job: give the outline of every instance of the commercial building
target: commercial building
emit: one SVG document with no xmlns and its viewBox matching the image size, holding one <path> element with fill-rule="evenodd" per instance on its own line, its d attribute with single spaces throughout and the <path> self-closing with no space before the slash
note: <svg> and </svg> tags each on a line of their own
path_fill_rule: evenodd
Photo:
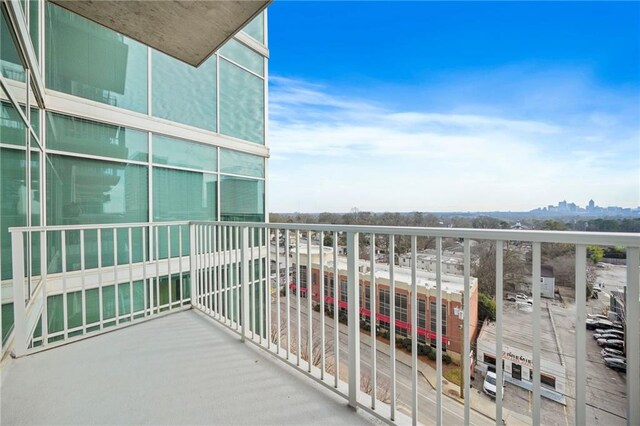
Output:
<svg viewBox="0 0 640 426">
<path fill-rule="evenodd" d="M 2 338 L 6 337 L 13 324 L 11 227 L 141 223 L 154 224 L 188 220 L 264 221 L 268 150 L 266 146 L 267 40 L 265 2 L 249 2 L 227 10 L 235 20 L 251 19 L 242 30 L 220 34 L 222 45 L 197 68 L 49 2 L 34 0 L 19 3 L 18 10 L 3 7 L 0 16 L 0 190 L 0 272 L 2 283 Z M 99 238 L 95 230 L 82 233 L 78 231 L 33 233 L 24 250 L 32 260 L 26 272 L 32 289 L 39 284 L 44 267 L 49 280 L 55 281 L 62 274 L 112 265 L 127 262 L 129 255 L 135 263 L 141 261 L 145 247 L 141 240 L 158 238 L 160 248 L 157 257 L 177 256 L 179 244 L 188 249 L 188 227 L 133 229 L 130 237 L 125 230 L 104 230 Z M 142 311 L 146 289 L 156 288 L 156 305 L 179 304 L 188 294 L 188 272 L 133 282 L 104 282 L 102 290 L 88 289 L 81 303 L 80 292 L 71 293 L 66 302 L 61 295 L 50 295 L 47 300 L 48 336 L 73 323 L 95 323 L 100 299 L 106 311 L 101 321 L 118 321 L 117 316 L 130 308 Z M 26 29 L 30 37 L 18 44 L 20 29 Z M 46 251 L 47 264 L 41 263 L 41 249 Z M 227 21 L 206 28 L 223 28 Z M 181 5 L 167 2 L 167 10 Z M 192 7 L 217 7 L 203 3 Z M 212 40 L 193 38 L 193 43 Z"/>
<path fill-rule="evenodd" d="M 464 277 L 442 273 L 442 333 L 443 348 L 454 360 L 459 361 L 463 348 L 463 315 Z M 363 318 L 372 318 L 371 291 L 372 274 L 375 278 L 376 294 L 376 324 L 383 329 L 390 330 L 390 265 L 375 263 L 375 272 L 371 273 L 369 261 L 359 261 L 359 275 L 360 313 Z M 437 327 L 436 320 L 436 274 L 422 270 L 416 270 L 418 309 L 417 315 L 418 323 L 417 333 L 419 341 L 435 347 Z M 410 319 L 412 314 L 411 300 L 412 289 L 411 268 L 394 266 L 396 333 L 408 337 L 411 333 Z M 334 285 L 338 284 L 338 307 L 346 313 L 348 308 L 347 287 L 347 257 L 338 256 L 338 279 L 334 277 L 333 249 L 323 246 L 325 267 L 323 280 L 325 301 L 328 305 L 334 305 Z M 469 285 L 470 299 L 470 337 L 473 342 L 478 332 L 477 312 L 478 291 L 477 278 L 471 276 Z M 320 271 L 319 246 L 311 246 L 312 297 L 315 302 L 320 302 Z M 307 294 L 307 249 L 303 245 L 300 249 L 300 282 L 301 294 Z M 293 250 L 292 255 L 292 289 L 297 288 L 295 278 L 297 253 Z"/>
<path fill-rule="evenodd" d="M 464 274 L 463 263 L 463 255 L 459 253 L 447 251 L 445 250 L 442 254 L 442 272 L 447 274 L 460 275 Z M 417 259 L 416 264 L 418 269 L 435 272 L 437 260 L 435 250 L 426 250 L 417 254 Z M 403 254 L 398 257 L 399 266 L 410 268 L 411 266 L 412 259 L 410 254 Z"/>
<path fill-rule="evenodd" d="M 491 368 L 495 368 L 498 357 L 502 359 L 504 375 L 507 381 L 515 385 L 531 390 L 533 386 L 533 374 L 532 317 L 534 313 L 532 307 L 527 305 L 505 301 L 503 309 L 502 346 L 502 356 L 496 356 L 496 322 L 485 321 L 478 336 L 477 345 L 477 364 L 479 369 L 484 372 Z M 540 361 L 541 369 L 541 395 L 566 405 L 566 369 L 552 320 L 548 308 L 544 307 L 540 310 L 541 339 Z"/>
</svg>

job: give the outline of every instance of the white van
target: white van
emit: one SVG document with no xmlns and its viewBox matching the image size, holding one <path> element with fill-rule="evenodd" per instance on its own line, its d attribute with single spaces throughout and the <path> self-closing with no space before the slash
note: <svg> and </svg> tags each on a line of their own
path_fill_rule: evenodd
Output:
<svg viewBox="0 0 640 426">
<path fill-rule="evenodd" d="M 483 391 L 492 398 L 496 398 L 497 388 L 496 383 L 497 385 L 497 377 L 495 372 L 491 371 L 487 371 L 484 382 L 483 387 Z M 502 394 L 502 398 L 504 398 L 504 386 L 505 382 L 503 373 Z"/>
</svg>

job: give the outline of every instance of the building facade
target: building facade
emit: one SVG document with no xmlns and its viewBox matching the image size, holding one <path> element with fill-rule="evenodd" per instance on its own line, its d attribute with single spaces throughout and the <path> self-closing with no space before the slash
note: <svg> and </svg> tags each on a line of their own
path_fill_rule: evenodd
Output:
<svg viewBox="0 0 640 426">
<path fill-rule="evenodd" d="M 197 69 L 44 0 L 22 1 L 14 12 L 3 4 L 0 19 L 0 270 L 2 289 L 2 338 L 6 337 L 13 324 L 11 281 L 12 277 L 11 227 L 96 224 L 159 223 L 194 220 L 259 221 L 266 220 L 267 136 L 266 110 L 268 61 L 266 12 L 262 12 Z M 38 282 L 43 267 L 52 280 L 59 273 L 112 265 L 131 258 L 134 262 L 146 257 L 139 228 L 130 237 L 118 231 L 104 233 L 99 240 L 95 232 L 47 232 L 45 241 L 35 232 L 25 248 L 32 261 L 27 270 L 32 282 Z M 178 302 L 188 295 L 188 274 L 159 277 L 159 282 L 116 283 L 86 292 L 86 298 L 48 296 L 48 334 L 54 334 L 63 322 L 92 322 L 98 303 L 102 303 L 106 321 L 134 306 L 143 306 L 144 286 L 158 286 L 157 303 Z M 171 231 L 147 232 L 146 238 L 161 241 L 158 258 L 176 255 L 178 242 L 188 247 L 188 229 L 175 227 L 170 248 L 165 244 Z M 48 265 L 40 262 L 41 249 L 46 250 Z M 63 302 L 68 313 L 63 319 Z"/>
<path fill-rule="evenodd" d="M 443 348 L 455 361 L 459 361 L 463 348 L 463 318 L 464 278 L 460 276 L 442 274 L 442 334 Z M 334 277 L 334 269 L 332 248 L 324 247 L 325 270 L 321 281 L 320 275 L 319 246 L 311 248 L 311 261 L 312 297 L 315 302 L 320 302 L 320 281 L 324 287 L 324 298 L 327 305 L 334 305 L 334 286 L 338 285 L 337 291 L 339 309 L 346 314 L 348 308 L 347 285 L 347 258 L 338 255 L 338 278 Z M 417 334 L 420 342 L 436 346 L 437 323 L 436 286 L 435 275 L 426 271 L 417 270 L 418 327 Z M 412 314 L 411 299 L 411 269 L 397 266 L 394 269 L 396 334 L 403 336 L 411 336 L 410 318 Z M 390 330 L 391 305 L 389 264 L 376 264 L 374 273 L 376 293 L 375 317 L 377 326 L 385 330 Z M 360 312 L 362 318 L 371 321 L 372 312 L 371 299 L 371 286 L 372 276 L 369 262 L 361 261 L 359 278 Z M 478 291 L 477 278 L 471 276 L 469 289 L 470 293 L 470 338 L 475 341 L 478 328 Z M 308 262 L 305 248 L 300 248 L 300 287 L 301 295 L 307 295 L 307 272 Z M 295 255 L 293 260 L 292 289 L 297 290 L 295 275 Z"/>
</svg>

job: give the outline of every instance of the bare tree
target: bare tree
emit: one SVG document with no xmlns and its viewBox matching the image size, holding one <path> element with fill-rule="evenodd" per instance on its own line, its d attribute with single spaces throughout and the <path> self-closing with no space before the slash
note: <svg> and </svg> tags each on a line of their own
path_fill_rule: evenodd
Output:
<svg viewBox="0 0 640 426">
<path fill-rule="evenodd" d="M 480 244 L 474 249 L 477 259 L 472 266 L 472 275 L 478 278 L 479 290 L 483 293 L 493 296 L 495 295 L 496 269 L 496 248 L 494 242 Z M 521 283 L 527 273 L 527 267 L 522 255 L 517 249 L 507 245 L 504 250 L 503 257 L 504 285 L 506 290 L 511 290 L 515 289 L 517 284 Z"/>
</svg>

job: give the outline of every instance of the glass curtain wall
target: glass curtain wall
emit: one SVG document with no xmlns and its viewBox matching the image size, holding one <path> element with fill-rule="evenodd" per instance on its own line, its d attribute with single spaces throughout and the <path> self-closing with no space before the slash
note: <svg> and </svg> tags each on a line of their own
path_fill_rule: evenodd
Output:
<svg viewBox="0 0 640 426">
<path fill-rule="evenodd" d="M 27 103 L 25 84 L 28 72 L 10 21 L 0 12 L 0 76 L 11 81 L 11 96 L 0 88 L 0 273 L 2 280 L 2 335 L 4 339 L 13 324 L 12 304 L 4 296 L 12 285 L 11 244 L 8 228 L 16 226 L 99 224 L 201 220 L 265 221 L 265 158 L 243 152 L 247 147 L 240 142 L 264 144 L 266 58 L 233 38 L 197 70 L 53 4 L 39 0 L 27 0 L 22 5 L 30 42 L 38 59 L 47 62 L 42 80 L 51 94 L 64 93 L 70 101 L 80 105 L 95 102 L 108 106 L 100 119 L 88 119 L 71 114 L 36 109 L 33 99 Z M 130 251 L 134 263 L 143 260 L 142 230 L 134 230 L 131 248 L 125 230 L 101 234 L 101 266 L 127 263 Z M 212 143 L 203 143 L 120 124 L 109 111 L 124 111 L 165 125 L 211 133 Z M 144 285 L 160 285 L 159 303 L 188 296 L 188 273 L 180 289 L 177 277 L 162 277 L 159 283 L 133 283 L 134 313 L 144 309 L 146 303 L 142 298 Z M 80 292 L 67 294 L 68 325 L 95 322 L 99 311 L 97 288 L 86 292 L 86 309 L 83 313 Z M 129 282 L 103 288 L 104 325 L 115 324 L 115 311 L 126 315 L 130 296 Z M 47 273 L 54 274 L 62 271 L 60 232 L 47 232 Z M 66 271 L 73 271 L 81 268 L 79 232 L 66 232 Z M 99 264 L 97 231 L 84 232 L 85 268 L 95 268 Z M 50 335 L 63 328 L 62 295 L 48 298 Z M 265 15 L 260 13 L 242 32 L 261 44 L 266 44 Z M 41 274 L 39 234 L 27 246 L 32 260 L 29 273 L 35 276 Z M 167 248 L 167 231 L 159 232 L 160 258 L 177 255 L 178 237 Z M 238 150 L 216 147 L 215 137 L 228 136 L 226 146 L 238 139 Z M 188 255 L 188 232 L 185 226 L 182 237 L 183 255 Z M 118 255 L 114 260 L 114 237 Z M 177 228 L 172 228 L 172 235 L 178 235 Z"/>
</svg>

